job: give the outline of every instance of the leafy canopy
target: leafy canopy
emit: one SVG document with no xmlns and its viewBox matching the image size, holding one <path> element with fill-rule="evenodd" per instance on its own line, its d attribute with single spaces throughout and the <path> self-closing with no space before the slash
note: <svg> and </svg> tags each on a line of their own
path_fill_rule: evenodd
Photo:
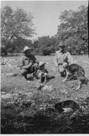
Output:
<svg viewBox="0 0 89 136">
<path fill-rule="evenodd" d="M 6 46 L 8 44 L 8 40 L 10 43 L 12 39 L 13 41 L 13 37 L 14 38 L 23 37 L 21 38 L 31 37 L 34 33 L 33 25 L 32 21 L 33 17 L 32 17 L 31 13 L 27 13 L 22 9 L 18 8 L 15 10 L 14 10 L 9 6 L 4 7 L 1 11 L 1 37 L 3 42 L 3 39 Z"/>
</svg>

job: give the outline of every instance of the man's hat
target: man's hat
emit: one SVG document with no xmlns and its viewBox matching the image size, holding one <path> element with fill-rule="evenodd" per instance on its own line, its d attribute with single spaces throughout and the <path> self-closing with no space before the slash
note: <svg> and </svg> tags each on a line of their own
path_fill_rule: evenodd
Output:
<svg viewBox="0 0 89 136">
<path fill-rule="evenodd" d="M 40 67 L 46 64 L 47 63 L 45 63 L 41 61 L 39 63 L 39 67 Z"/>
<path fill-rule="evenodd" d="M 66 46 L 61 42 L 59 44 L 59 47 L 63 47 L 62 48 Z"/>
<path fill-rule="evenodd" d="M 27 46 L 25 46 L 23 50 L 23 52 L 26 52 L 27 50 L 31 50 L 31 48 Z"/>
</svg>

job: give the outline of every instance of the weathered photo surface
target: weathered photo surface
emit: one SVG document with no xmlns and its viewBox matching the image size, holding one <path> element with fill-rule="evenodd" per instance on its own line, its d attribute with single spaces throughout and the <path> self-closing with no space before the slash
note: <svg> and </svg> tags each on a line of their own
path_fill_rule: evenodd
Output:
<svg viewBox="0 0 89 136">
<path fill-rule="evenodd" d="M 89 66 L 88 43 L 88 0 L 80 1 L 69 1 L 64 1 L 1 1 L 1 47 L 0 45 L 1 53 L 0 57 L 1 69 L 1 134 L 82 134 L 89 133 Z"/>
</svg>

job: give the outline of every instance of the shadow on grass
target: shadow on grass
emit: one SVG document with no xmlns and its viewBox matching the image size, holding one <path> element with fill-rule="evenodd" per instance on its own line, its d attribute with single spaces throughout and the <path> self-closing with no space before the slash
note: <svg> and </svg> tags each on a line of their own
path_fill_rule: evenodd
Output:
<svg viewBox="0 0 89 136">
<path fill-rule="evenodd" d="M 57 111 L 56 110 L 56 109 L 51 108 L 47 108 L 44 110 L 40 110 L 39 107 L 34 106 L 25 104 L 24 106 L 22 105 L 9 104 L 7 105 L 4 103 L 2 103 L 1 108 L 1 133 L 4 134 L 59 134 L 64 133 L 62 134 L 75 133 L 89 133 L 89 110 L 87 110 L 86 110 L 87 112 L 84 111 L 83 113 L 77 110 L 77 112 L 71 113 L 62 113 L 62 114 Z M 88 109 L 89 109 L 89 105 L 88 104 Z"/>
<path fill-rule="evenodd" d="M 55 78 L 55 76 L 48 75 L 50 76 L 47 77 L 47 81 L 51 81 L 50 80 Z"/>
</svg>

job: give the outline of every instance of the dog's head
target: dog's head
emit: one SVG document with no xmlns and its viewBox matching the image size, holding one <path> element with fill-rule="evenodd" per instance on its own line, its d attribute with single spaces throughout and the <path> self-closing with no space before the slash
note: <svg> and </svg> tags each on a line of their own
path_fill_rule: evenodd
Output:
<svg viewBox="0 0 89 136">
<path fill-rule="evenodd" d="M 80 79 L 80 80 L 82 83 L 87 85 L 89 81 L 89 79 L 84 76 L 83 75 Z"/>
<path fill-rule="evenodd" d="M 70 67 L 69 64 L 68 66 L 67 64 L 65 68 L 68 72 Z"/>
<path fill-rule="evenodd" d="M 85 78 L 85 84 L 87 85 L 89 81 L 89 79 L 87 78 Z"/>
</svg>

